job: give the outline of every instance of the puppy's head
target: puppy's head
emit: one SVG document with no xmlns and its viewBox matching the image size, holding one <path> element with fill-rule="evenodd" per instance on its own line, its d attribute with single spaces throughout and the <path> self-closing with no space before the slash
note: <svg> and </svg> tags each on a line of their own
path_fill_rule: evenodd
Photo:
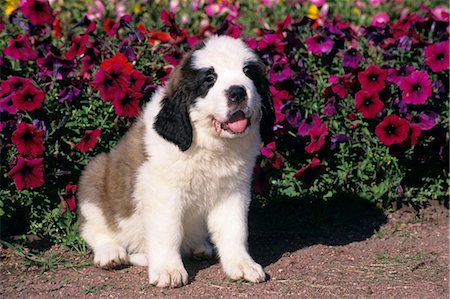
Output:
<svg viewBox="0 0 450 299">
<path fill-rule="evenodd" d="M 180 64 L 174 71 L 165 91 L 161 109 L 154 124 L 155 129 L 161 136 L 177 145 L 182 151 L 186 151 L 191 146 L 194 133 L 206 135 L 216 138 L 236 139 L 255 131 L 260 130 L 262 136 L 267 136 L 272 130 L 274 119 L 274 114 L 264 65 L 257 55 L 240 40 L 224 36 L 210 38 L 200 45 L 184 58 Z"/>
</svg>

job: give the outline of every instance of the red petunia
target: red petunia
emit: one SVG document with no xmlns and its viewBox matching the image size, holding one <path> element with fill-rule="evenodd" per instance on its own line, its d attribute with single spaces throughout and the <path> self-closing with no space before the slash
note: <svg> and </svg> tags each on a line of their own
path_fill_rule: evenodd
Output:
<svg viewBox="0 0 450 299">
<path fill-rule="evenodd" d="M 13 101 L 13 105 L 19 110 L 26 111 L 32 111 L 36 109 L 40 108 L 45 98 L 45 93 L 41 90 L 35 87 L 31 84 L 26 84 L 23 89 L 15 92 L 12 97 Z"/>
<path fill-rule="evenodd" d="M 65 56 L 66 59 L 71 60 L 75 58 L 77 56 L 81 57 L 86 51 L 86 44 L 88 43 L 89 39 L 89 35 L 85 34 L 81 36 L 75 36 L 77 35 L 72 36 L 72 44 Z"/>
<path fill-rule="evenodd" d="M 425 47 L 424 52 L 425 60 L 427 64 L 433 72 L 439 72 L 443 70 L 446 70 L 450 68 L 449 47 L 449 40 L 442 42 Z"/>
<path fill-rule="evenodd" d="M 378 67 L 374 65 L 370 65 L 366 70 L 359 73 L 358 75 L 358 79 L 361 84 L 362 89 L 367 90 L 375 91 L 378 92 L 384 89 L 385 85 L 385 81 L 387 77 L 387 71 L 379 68 Z"/>
<path fill-rule="evenodd" d="M 44 183 L 44 173 L 43 158 L 30 159 L 24 158 L 19 156 L 17 162 L 16 166 L 8 172 L 8 176 L 12 177 L 16 186 L 17 190 L 22 190 L 26 188 L 36 188 L 42 186 Z"/>
<path fill-rule="evenodd" d="M 51 6 L 47 0 L 26 0 L 24 4 L 21 6 L 21 10 L 24 17 L 29 19 L 32 25 L 51 25 L 53 22 L 53 14 Z"/>
<path fill-rule="evenodd" d="M 303 187 L 308 188 L 310 188 L 315 180 L 326 171 L 326 167 L 323 163 L 322 165 L 321 162 L 318 158 L 313 158 L 311 162 L 305 167 L 304 167 L 297 171 L 294 175 L 294 177 L 302 182 Z"/>
<path fill-rule="evenodd" d="M 331 85 L 331 88 L 333 92 L 341 98 L 343 99 L 347 96 L 349 89 L 351 85 L 351 74 L 344 74 L 346 75 L 338 76 L 331 75 L 328 77 L 328 81 Z"/>
<path fill-rule="evenodd" d="M 19 35 L 14 38 L 10 38 L 8 45 L 3 51 L 5 55 L 17 60 L 25 61 L 32 60 L 36 59 L 37 53 L 33 49 L 30 41 L 27 35 Z"/>
<path fill-rule="evenodd" d="M 16 145 L 17 150 L 21 155 L 28 156 L 30 155 L 34 157 L 40 155 L 44 152 L 43 137 L 44 131 L 37 129 L 34 125 L 30 124 L 26 124 L 25 122 L 21 122 L 13 133 L 11 138 L 12 142 Z"/>
<path fill-rule="evenodd" d="M 1 82 L 0 89 L 2 94 L 12 92 L 19 91 L 23 89 L 26 85 L 32 85 L 32 79 L 15 76 L 9 76 L 8 79 Z"/>
<path fill-rule="evenodd" d="M 130 73 L 126 72 L 122 66 L 118 64 L 112 64 L 107 70 L 101 69 L 95 74 L 95 79 L 90 83 L 100 91 L 101 98 L 105 101 L 113 101 L 118 100 L 124 97 L 127 91 L 129 85 Z"/>
<path fill-rule="evenodd" d="M 399 117 L 395 115 L 390 115 L 385 117 L 381 123 L 376 126 L 375 132 L 377 136 L 384 145 L 389 146 L 393 144 L 401 143 L 408 138 L 408 133 L 410 129 L 410 126 L 408 121 Z"/>
<path fill-rule="evenodd" d="M 142 98 L 142 94 L 138 92 L 134 92 L 130 88 L 127 93 L 123 98 L 119 99 L 115 99 L 112 103 L 114 107 L 116 114 L 122 117 L 128 117 L 132 118 L 137 116 L 140 110 L 140 99 Z"/>
<path fill-rule="evenodd" d="M 93 130 L 86 130 L 85 134 L 81 140 L 76 144 L 76 148 L 82 152 L 83 153 L 85 153 L 94 148 L 96 144 L 97 143 L 101 133 L 101 129 L 97 128 Z"/>
<path fill-rule="evenodd" d="M 112 66 L 115 65 L 120 65 L 123 69 L 125 72 L 129 73 L 133 70 L 133 66 L 128 62 L 128 60 L 124 54 L 120 53 L 116 53 L 112 58 L 106 59 L 101 63 L 100 68 L 106 71 Z"/>
<path fill-rule="evenodd" d="M 383 109 L 384 105 L 379 99 L 379 96 L 377 92 L 370 91 L 364 90 L 360 90 L 362 91 L 357 92 L 355 96 L 356 100 L 355 105 L 356 110 L 362 114 L 364 118 L 369 118 L 367 119 L 373 118 Z"/>
<path fill-rule="evenodd" d="M 305 147 L 305 149 L 308 153 L 312 153 L 320 150 L 324 144 L 325 142 L 325 138 L 328 134 L 328 129 L 326 125 L 325 124 L 321 124 L 320 126 L 312 128 L 310 131 L 310 136 L 311 140 L 309 144 Z"/>
<path fill-rule="evenodd" d="M 130 79 L 129 80 L 130 84 L 136 92 L 137 91 L 141 91 L 142 88 L 146 82 L 147 78 L 146 76 L 139 71 L 137 70 L 133 70 L 130 75 Z"/>
<path fill-rule="evenodd" d="M 427 99 L 431 96 L 432 92 L 432 86 L 427 73 L 423 71 L 417 71 L 404 78 L 400 82 L 399 87 L 402 91 L 402 100 L 407 104 L 421 104 L 425 103 Z"/>
<path fill-rule="evenodd" d="M 76 208 L 76 199 L 77 185 L 72 183 L 73 182 L 69 182 L 66 186 L 65 188 L 65 192 L 64 196 L 60 196 L 61 200 L 61 210 L 60 214 L 63 215 L 66 213 L 68 207 L 69 211 L 74 211 Z"/>
</svg>

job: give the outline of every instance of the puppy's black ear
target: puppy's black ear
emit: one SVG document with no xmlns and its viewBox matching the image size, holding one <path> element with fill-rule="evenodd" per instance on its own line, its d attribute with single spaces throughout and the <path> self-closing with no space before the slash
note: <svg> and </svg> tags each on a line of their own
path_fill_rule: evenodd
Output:
<svg viewBox="0 0 450 299">
<path fill-rule="evenodd" d="M 245 67 L 245 73 L 254 83 L 258 93 L 261 97 L 261 103 L 262 117 L 260 125 L 260 134 L 263 142 L 266 144 L 270 142 L 274 139 L 273 129 L 275 121 L 275 115 L 273 103 L 269 87 L 269 83 L 267 78 L 267 74 L 266 67 L 261 59 L 257 61 L 248 63 Z"/>
<path fill-rule="evenodd" d="M 180 68 L 176 68 L 166 89 L 166 94 L 162 101 L 162 106 L 157 116 L 154 124 L 154 128 L 159 135 L 178 146 L 182 152 L 189 149 L 192 143 L 193 133 L 189 115 L 190 95 L 188 88 L 184 85 L 185 81 L 181 77 L 181 72 Z"/>
</svg>

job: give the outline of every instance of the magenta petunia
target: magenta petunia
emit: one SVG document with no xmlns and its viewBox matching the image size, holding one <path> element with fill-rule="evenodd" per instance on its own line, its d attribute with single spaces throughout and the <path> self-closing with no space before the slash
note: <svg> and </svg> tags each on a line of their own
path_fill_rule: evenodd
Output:
<svg viewBox="0 0 450 299">
<path fill-rule="evenodd" d="M 427 99 L 431 96 L 432 92 L 432 86 L 427 73 L 423 71 L 417 71 L 404 78 L 400 82 L 399 87 L 402 91 L 402 100 L 407 104 L 412 104 L 416 105 L 425 103 Z"/>
<path fill-rule="evenodd" d="M 328 134 L 328 129 L 326 125 L 324 124 L 319 125 L 321 126 L 317 126 L 311 129 L 309 133 L 311 139 L 309 144 L 305 147 L 305 149 L 308 153 L 312 153 L 320 150 L 324 144 L 325 142 L 325 138 Z"/>
<path fill-rule="evenodd" d="M 31 84 L 28 84 L 21 90 L 16 91 L 13 95 L 12 98 L 14 106 L 19 110 L 26 111 L 32 111 L 36 109 L 40 108 L 45 98 L 45 93 L 41 90 L 35 87 Z"/>
<path fill-rule="evenodd" d="M 322 121 L 319 115 L 318 115 L 314 113 L 309 116 L 300 123 L 297 134 L 300 136 L 305 136 L 309 135 L 311 130 L 316 127 L 320 127 Z"/>
<path fill-rule="evenodd" d="M 440 115 L 432 111 L 426 110 L 413 117 L 412 118 L 411 123 L 418 126 L 420 129 L 425 131 L 431 129 L 436 125 L 436 121 L 440 118 Z"/>
<path fill-rule="evenodd" d="M 35 157 L 42 154 L 44 152 L 43 137 L 44 131 L 37 129 L 34 125 L 30 124 L 26 124 L 25 122 L 21 122 L 13 133 L 11 139 L 11 140 L 15 145 L 17 149 L 18 153 L 24 156 L 31 156 Z"/>
<path fill-rule="evenodd" d="M 400 84 L 401 80 L 410 74 L 416 71 L 416 68 L 413 66 L 404 64 L 399 67 L 395 69 L 388 69 L 388 72 L 387 81 L 395 84 L 398 85 Z"/>
<path fill-rule="evenodd" d="M 8 176 L 12 177 L 16 186 L 17 190 L 22 190 L 26 188 L 36 188 L 42 186 L 44 183 L 44 171 L 43 158 L 29 159 L 18 156 L 17 163 L 8 173 Z"/>
<path fill-rule="evenodd" d="M 282 57 L 278 57 L 272 66 L 269 71 L 269 82 L 273 84 L 284 81 L 290 79 L 293 72 L 290 67 L 290 66 L 289 62 L 285 56 L 280 56 Z"/>
<path fill-rule="evenodd" d="M 361 113 L 364 118 L 370 119 L 375 117 L 382 110 L 384 106 L 383 102 L 380 101 L 379 96 L 377 92 L 365 90 L 361 90 L 354 95 L 356 100 L 355 105 L 356 110 Z"/>
<path fill-rule="evenodd" d="M 4 55 L 5 55 L 17 60 L 26 61 L 36 59 L 37 53 L 33 49 L 30 41 L 27 35 L 19 35 L 14 38 L 10 38 L 8 45 L 3 51 Z"/>
<path fill-rule="evenodd" d="M 25 18 L 28 18 L 33 25 L 51 25 L 54 19 L 53 14 L 52 8 L 47 0 L 25 0 L 21 8 L 22 13 Z"/>
<path fill-rule="evenodd" d="M 316 179 L 320 177 L 325 171 L 326 167 L 319 159 L 314 157 L 310 163 L 306 166 L 297 171 L 294 175 L 294 176 L 297 180 L 301 181 L 304 188 L 310 188 Z"/>
<path fill-rule="evenodd" d="M 328 53 L 333 47 L 333 42 L 330 37 L 321 35 L 316 35 L 316 36 L 305 38 L 306 47 L 308 51 L 312 52 L 313 54 L 318 55 L 324 53 Z"/>
<path fill-rule="evenodd" d="M 425 60 L 427 64 L 433 72 L 439 72 L 443 70 L 447 70 L 450 68 L 449 49 L 449 40 L 442 42 L 425 47 L 424 52 Z"/>
<path fill-rule="evenodd" d="M 376 135 L 384 145 L 389 146 L 393 144 L 403 143 L 408 137 L 408 133 L 410 129 L 410 126 L 408 121 L 399 117 L 395 115 L 389 115 L 384 118 L 382 122 L 377 125 L 375 131 Z"/>
<path fill-rule="evenodd" d="M 379 68 L 378 67 L 374 65 L 370 65 L 367 69 L 363 71 L 358 73 L 358 79 L 361 84 L 362 89 L 367 90 L 375 91 L 378 92 L 384 89 L 385 85 L 385 81 L 387 77 L 387 71 Z"/>
<path fill-rule="evenodd" d="M 285 161 L 285 158 L 277 151 L 275 142 L 270 142 L 272 143 L 269 143 L 265 146 L 261 147 L 261 154 L 270 161 L 272 166 L 276 169 L 281 169 L 281 167 Z"/>
</svg>

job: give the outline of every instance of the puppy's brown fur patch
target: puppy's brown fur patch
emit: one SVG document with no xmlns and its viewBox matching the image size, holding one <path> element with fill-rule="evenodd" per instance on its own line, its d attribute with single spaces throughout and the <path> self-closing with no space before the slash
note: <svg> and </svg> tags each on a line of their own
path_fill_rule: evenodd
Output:
<svg viewBox="0 0 450 299">
<path fill-rule="evenodd" d="M 138 119 L 110 153 L 104 153 L 97 155 L 94 159 L 90 161 L 82 175 L 79 183 L 78 198 L 82 198 L 88 200 L 97 205 L 103 212 L 109 227 L 113 229 L 117 229 L 117 223 L 118 219 L 128 218 L 134 213 L 135 205 L 131 199 L 134 187 L 136 171 L 146 158 L 144 143 L 144 136 L 145 126 L 142 120 Z M 82 226 L 84 218 L 80 217 L 80 222 Z"/>
</svg>

